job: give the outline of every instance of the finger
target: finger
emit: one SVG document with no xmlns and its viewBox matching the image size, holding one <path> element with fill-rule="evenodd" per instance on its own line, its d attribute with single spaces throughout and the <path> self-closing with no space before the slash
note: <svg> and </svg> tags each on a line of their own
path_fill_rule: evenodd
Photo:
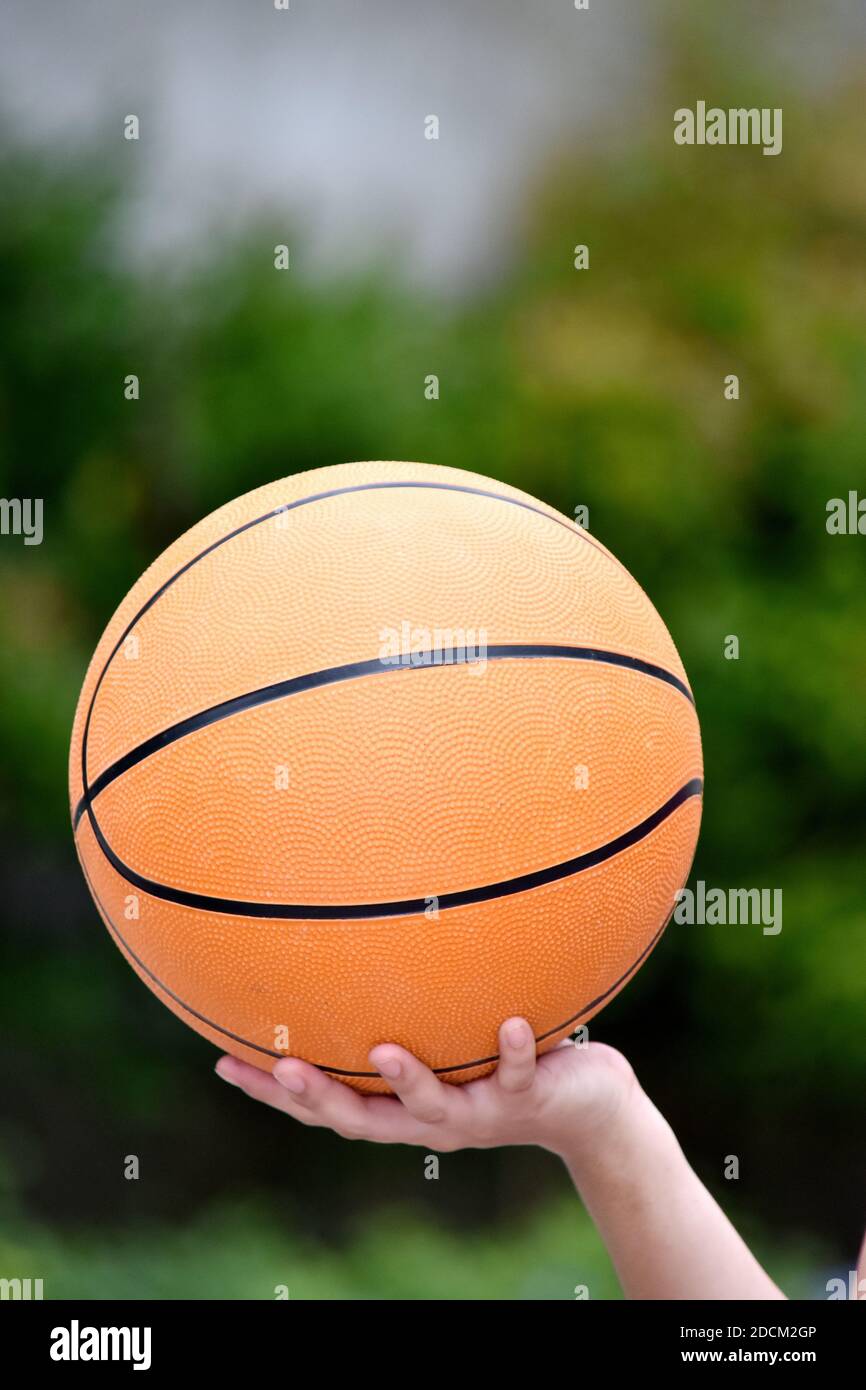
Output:
<svg viewBox="0 0 866 1390">
<path fill-rule="evenodd" d="M 326 1076 L 315 1067 L 298 1059 L 280 1060 L 273 1076 L 230 1056 L 223 1056 L 216 1065 L 217 1074 L 249 1095 L 310 1127 L 330 1128 L 342 1137 L 364 1139 L 370 1142 L 430 1145 L 429 1129 L 413 1117 L 396 1098 L 380 1096 L 363 1097 L 341 1083 Z M 303 1091 L 291 1090 L 281 1078 L 290 1077 L 303 1079 Z"/>
<path fill-rule="evenodd" d="M 426 1125 L 443 1123 L 453 1113 L 455 1106 L 455 1088 L 447 1086 L 436 1077 L 433 1072 L 409 1052 L 394 1044 L 381 1044 L 369 1052 L 369 1060 L 387 1081 L 411 1116 Z"/>
<path fill-rule="evenodd" d="M 224 1080 L 237 1087 L 249 1096 L 308 1124 L 320 1124 L 312 1112 L 305 1112 L 292 1094 L 281 1086 L 271 1074 L 230 1056 L 223 1056 L 216 1064 L 216 1073 Z"/>
<path fill-rule="evenodd" d="M 293 1058 L 279 1061 L 274 1067 L 274 1077 L 280 1086 L 288 1090 L 301 1118 L 306 1114 L 308 1121 L 330 1128 L 342 1137 L 377 1142 L 421 1143 L 426 1132 L 424 1125 L 411 1115 L 396 1098 L 381 1096 L 363 1096 L 345 1084 L 327 1075 L 314 1066 L 299 1059 Z"/>
<path fill-rule="evenodd" d="M 366 1138 L 368 1126 L 363 1097 L 354 1090 L 308 1063 L 295 1058 L 278 1061 L 274 1068 L 274 1078 L 280 1086 L 286 1089 L 294 1102 L 302 1111 L 314 1116 L 317 1122 L 330 1128 L 342 1137 L 354 1139 Z"/>
<path fill-rule="evenodd" d="M 527 1020 L 517 1017 L 506 1021 L 499 1029 L 499 1046 L 500 1058 L 495 1075 L 501 1089 L 509 1093 L 517 1093 L 529 1089 L 534 1082 L 536 1066 L 536 1045 L 532 1030 Z"/>
</svg>

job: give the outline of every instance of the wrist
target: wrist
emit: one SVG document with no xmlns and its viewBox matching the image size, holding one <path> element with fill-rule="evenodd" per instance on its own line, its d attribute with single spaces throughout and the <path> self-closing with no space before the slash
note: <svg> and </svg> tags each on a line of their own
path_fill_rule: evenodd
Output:
<svg viewBox="0 0 866 1390">
<path fill-rule="evenodd" d="M 553 1150 L 567 1165 L 579 1190 L 600 1180 L 628 1182 L 644 1169 L 650 1152 L 672 1134 L 662 1116 L 633 1075 L 630 1083 L 617 1098 L 606 1116 L 593 1125 L 585 1125 L 578 1116 Z"/>
</svg>

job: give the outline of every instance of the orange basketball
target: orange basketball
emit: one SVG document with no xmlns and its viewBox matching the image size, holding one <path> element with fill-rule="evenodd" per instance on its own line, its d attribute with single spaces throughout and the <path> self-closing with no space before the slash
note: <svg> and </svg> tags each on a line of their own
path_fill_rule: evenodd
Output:
<svg viewBox="0 0 866 1390">
<path fill-rule="evenodd" d="M 605 547 L 554 509 L 503 483 L 459 470 L 410 463 L 363 462 L 300 474 L 253 491 L 198 523 L 154 562 L 116 611 L 93 657 L 80 696 L 71 743 L 70 786 L 75 838 L 84 873 L 107 928 L 135 971 L 173 1012 L 219 1047 L 268 1070 L 281 1055 L 299 1056 L 363 1090 L 387 1090 L 367 1058 L 375 1043 L 400 1042 L 452 1083 L 483 1075 L 496 1062 L 497 1026 L 511 1014 L 528 1017 L 543 1051 L 590 1019 L 632 976 L 658 940 L 688 874 L 699 828 L 702 782 L 700 735 L 692 694 L 672 639 L 645 594 Z"/>
</svg>

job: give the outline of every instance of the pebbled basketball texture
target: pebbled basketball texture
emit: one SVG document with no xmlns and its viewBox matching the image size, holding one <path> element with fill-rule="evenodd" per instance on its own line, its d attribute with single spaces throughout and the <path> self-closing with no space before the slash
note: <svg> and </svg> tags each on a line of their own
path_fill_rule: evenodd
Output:
<svg viewBox="0 0 866 1390">
<path fill-rule="evenodd" d="M 543 1051 L 589 1020 L 632 976 L 659 938 L 688 874 L 699 829 L 702 777 L 699 725 L 686 676 L 673 642 L 647 596 L 605 547 L 554 509 L 503 483 L 463 471 L 414 463 L 362 462 L 295 475 L 248 493 L 199 522 L 155 561 L 120 605 L 97 647 L 79 698 L 70 750 L 70 794 L 78 855 L 97 907 L 120 950 L 159 999 L 218 1047 L 268 1070 L 281 1055 L 301 1056 L 362 1090 L 388 1090 L 367 1059 L 377 1042 L 400 1042 L 453 1083 L 483 1075 L 496 1063 L 497 1027 L 508 1015 L 526 1016 Z"/>
</svg>

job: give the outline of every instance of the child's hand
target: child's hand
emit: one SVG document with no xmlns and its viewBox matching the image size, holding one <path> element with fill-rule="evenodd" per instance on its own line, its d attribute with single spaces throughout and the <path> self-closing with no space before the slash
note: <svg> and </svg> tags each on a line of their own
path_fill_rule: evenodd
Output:
<svg viewBox="0 0 866 1390">
<path fill-rule="evenodd" d="M 281 1110 L 305 1124 L 332 1129 L 342 1137 L 376 1142 L 414 1144 L 441 1152 L 506 1145 L 539 1145 L 559 1154 L 572 1153 L 582 1138 L 596 1145 L 600 1131 L 614 1124 L 637 1086 L 630 1066 L 620 1054 L 599 1042 L 579 1047 L 567 1042 L 537 1059 L 534 1036 L 526 1020 L 512 1017 L 499 1028 L 499 1065 L 490 1076 L 459 1086 L 443 1083 L 420 1061 L 395 1043 L 377 1045 L 369 1058 L 397 1096 L 364 1096 L 297 1058 L 278 1061 L 271 1075 L 227 1055 L 217 1063 L 217 1073 L 250 1096 Z"/>
<path fill-rule="evenodd" d="M 639 1086 L 625 1058 L 599 1042 L 581 1048 L 564 1043 L 536 1060 L 534 1036 L 526 1020 L 511 1018 L 499 1030 L 500 1063 L 491 1075 L 459 1087 L 442 1083 L 426 1066 L 396 1044 L 378 1044 L 369 1059 L 398 1095 L 365 1097 L 297 1058 L 278 1061 L 273 1076 L 226 1055 L 217 1062 L 218 1074 L 244 1091 L 311 1126 L 330 1128 L 345 1138 L 411 1144 L 438 1152 L 505 1145 L 540 1145 L 563 1157 L 616 1266 L 627 1297 L 653 1299 L 778 1299 L 783 1297 L 691 1170 L 669 1126 Z"/>
</svg>

